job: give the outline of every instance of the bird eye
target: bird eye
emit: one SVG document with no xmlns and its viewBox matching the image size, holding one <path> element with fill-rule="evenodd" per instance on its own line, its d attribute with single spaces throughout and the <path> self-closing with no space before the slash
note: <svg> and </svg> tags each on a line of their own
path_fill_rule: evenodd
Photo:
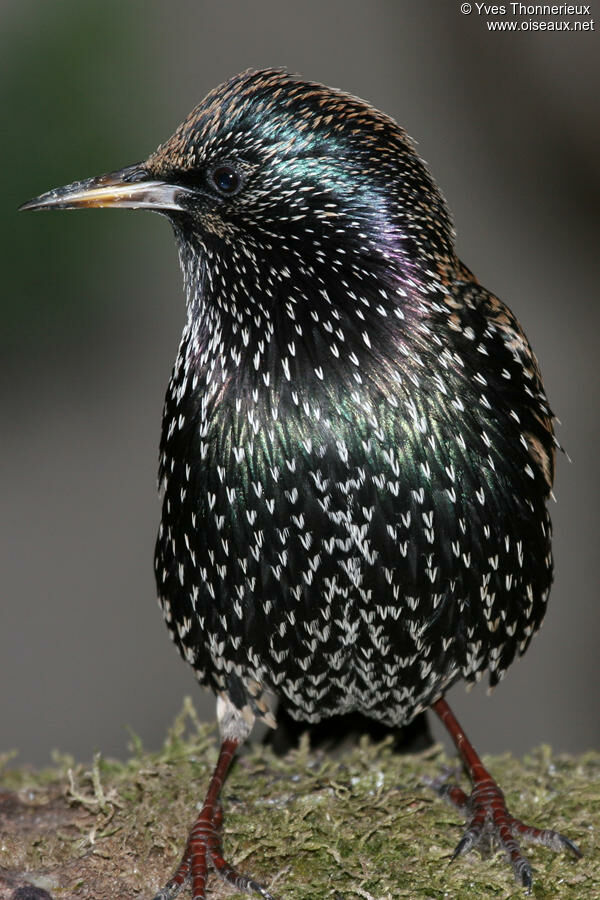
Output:
<svg viewBox="0 0 600 900">
<path fill-rule="evenodd" d="M 220 193 L 231 195 L 237 192 L 241 186 L 242 180 L 238 172 L 231 165 L 221 165 L 212 170 L 210 177 L 213 184 Z"/>
</svg>

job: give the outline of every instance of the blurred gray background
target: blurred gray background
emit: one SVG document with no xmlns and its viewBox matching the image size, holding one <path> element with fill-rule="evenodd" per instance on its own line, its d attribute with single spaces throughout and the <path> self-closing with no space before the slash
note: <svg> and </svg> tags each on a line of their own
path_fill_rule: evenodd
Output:
<svg viewBox="0 0 600 900">
<path fill-rule="evenodd" d="M 599 631 L 598 564 L 598 366 L 599 33 L 488 33 L 483 16 L 462 14 L 455 0 L 326 0 L 236 2 L 189 0 L 130 2 L 1 0 L 0 87 L 3 120 L 1 237 L 2 273 L 1 496 L 0 751 L 18 747 L 20 762 L 46 763 L 55 747 L 88 759 L 95 750 L 124 757 L 131 728 L 151 747 L 158 747 L 185 693 L 192 693 L 206 719 L 213 719 L 215 707 L 171 647 L 155 599 L 151 556 L 159 512 L 154 485 L 162 399 L 179 338 L 184 307 L 175 248 L 167 221 L 146 213 L 107 211 L 17 215 L 17 204 L 51 187 L 145 158 L 212 86 L 247 66 L 279 65 L 362 96 L 394 116 L 418 142 L 454 213 L 460 254 L 484 284 L 508 301 L 521 320 L 540 359 L 550 399 L 563 424 L 558 435 L 574 461 L 560 460 L 554 505 L 556 581 L 545 626 L 527 654 L 489 699 L 483 685 L 467 695 L 460 685 L 449 696 L 470 737 L 482 751 L 523 751 L 544 741 L 569 752 L 600 746 L 597 691 Z"/>
</svg>

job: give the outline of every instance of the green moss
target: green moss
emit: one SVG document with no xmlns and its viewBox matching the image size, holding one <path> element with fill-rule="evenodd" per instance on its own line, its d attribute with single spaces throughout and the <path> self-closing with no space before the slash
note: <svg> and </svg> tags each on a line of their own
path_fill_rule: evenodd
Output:
<svg viewBox="0 0 600 900">
<path fill-rule="evenodd" d="M 281 760 L 259 745 L 243 751 L 224 789 L 226 857 L 268 887 L 281 900 L 424 898 L 464 897 L 507 898 L 524 896 L 501 853 L 484 860 L 476 852 L 449 865 L 462 825 L 458 812 L 438 799 L 424 781 L 457 764 L 437 747 L 420 756 L 394 756 L 388 743 L 373 744 L 366 740 L 339 759 L 310 751 L 307 742 Z M 57 758 L 55 769 L 41 773 L 8 769 L 4 759 L 3 781 L 19 801 L 13 815 L 6 815 L 0 842 L 0 865 L 48 889 L 55 898 L 107 898 L 150 897 L 175 866 L 217 756 L 216 731 L 200 724 L 188 699 L 159 753 L 147 753 L 134 736 L 129 761 L 122 763 L 96 756 L 91 767 L 74 764 L 68 757 Z M 579 843 L 586 856 L 579 862 L 539 847 L 526 847 L 535 872 L 534 898 L 599 898 L 600 870 L 596 835 L 600 824 L 600 754 L 589 753 L 579 757 L 555 756 L 544 746 L 519 761 L 507 755 L 485 760 L 505 791 L 509 805 L 522 819 L 562 830 Z M 214 877 L 211 881 L 211 898 L 240 897 Z"/>
</svg>

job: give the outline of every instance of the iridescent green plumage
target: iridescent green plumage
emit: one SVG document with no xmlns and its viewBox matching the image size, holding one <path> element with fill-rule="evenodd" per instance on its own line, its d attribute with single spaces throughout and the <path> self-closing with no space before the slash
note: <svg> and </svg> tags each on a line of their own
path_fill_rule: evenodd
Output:
<svg viewBox="0 0 600 900">
<path fill-rule="evenodd" d="M 159 588 L 177 642 L 203 682 L 234 696 L 260 715 L 263 689 L 280 694 L 292 714 L 311 719 L 356 709 L 390 723 L 406 723 L 458 678 L 476 679 L 488 667 L 494 684 L 541 621 L 551 576 L 546 499 L 549 486 L 539 468 L 527 476 L 532 459 L 522 423 L 511 415 L 517 409 L 549 460 L 554 452 L 550 415 L 531 352 L 509 312 L 480 286 L 454 255 L 451 224 L 440 194 L 403 132 L 389 119 L 354 98 L 296 80 L 283 72 L 245 74 L 212 93 L 146 164 L 152 176 L 199 185 L 218 160 L 237 165 L 244 185 L 233 198 L 210 198 L 174 222 L 187 281 L 189 321 L 166 403 L 161 476 L 166 490 L 162 532 L 156 549 Z M 205 436 L 190 444 L 186 428 Z M 244 691 L 245 684 L 261 685 L 258 694 Z"/>
</svg>

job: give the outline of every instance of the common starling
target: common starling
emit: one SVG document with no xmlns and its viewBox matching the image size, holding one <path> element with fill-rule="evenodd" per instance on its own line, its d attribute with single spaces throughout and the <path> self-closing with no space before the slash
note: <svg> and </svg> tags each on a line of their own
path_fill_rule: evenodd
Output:
<svg viewBox="0 0 600 900">
<path fill-rule="evenodd" d="M 529 841 L 581 855 L 577 847 L 560 833 L 527 827 L 509 814 L 500 789 L 486 770 L 443 697 L 456 680 L 477 681 L 487 670 L 492 687 L 526 648 L 543 618 L 552 577 L 551 532 L 546 504 L 552 488 L 556 444 L 552 418 L 535 356 L 516 318 L 456 257 L 451 219 L 442 196 L 406 134 L 393 120 L 358 98 L 277 70 L 248 70 L 213 90 L 164 143 L 142 163 L 48 192 L 24 205 L 29 209 L 111 206 L 152 209 L 170 219 L 178 246 L 187 299 L 187 318 L 164 405 L 159 478 L 163 509 L 154 561 L 160 602 L 172 639 L 201 682 L 215 691 L 222 745 L 203 807 L 190 834 L 180 866 L 156 900 L 169 900 L 190 880 L 195 900 L 203 898 L 211 868 L 236 888 L 270 897 L 270 892 L 226 863 L 221 848 L 219 794 L 236 749 L 258 719 L 274 726 L 270 697 L 277 697 L 293 718 L 316 722 L 333 715 L 357 711 L 390 726 L 401 726 L 431 707 L 447 726 L 474 784 L 469 798 L 456 786 L 442 791 L 466 813 L 467 827 L 454 856 L 492 839 L 504 849 L 520 882 L 529 889 L 533 876 L 518 841 Z"/>
</svg>

